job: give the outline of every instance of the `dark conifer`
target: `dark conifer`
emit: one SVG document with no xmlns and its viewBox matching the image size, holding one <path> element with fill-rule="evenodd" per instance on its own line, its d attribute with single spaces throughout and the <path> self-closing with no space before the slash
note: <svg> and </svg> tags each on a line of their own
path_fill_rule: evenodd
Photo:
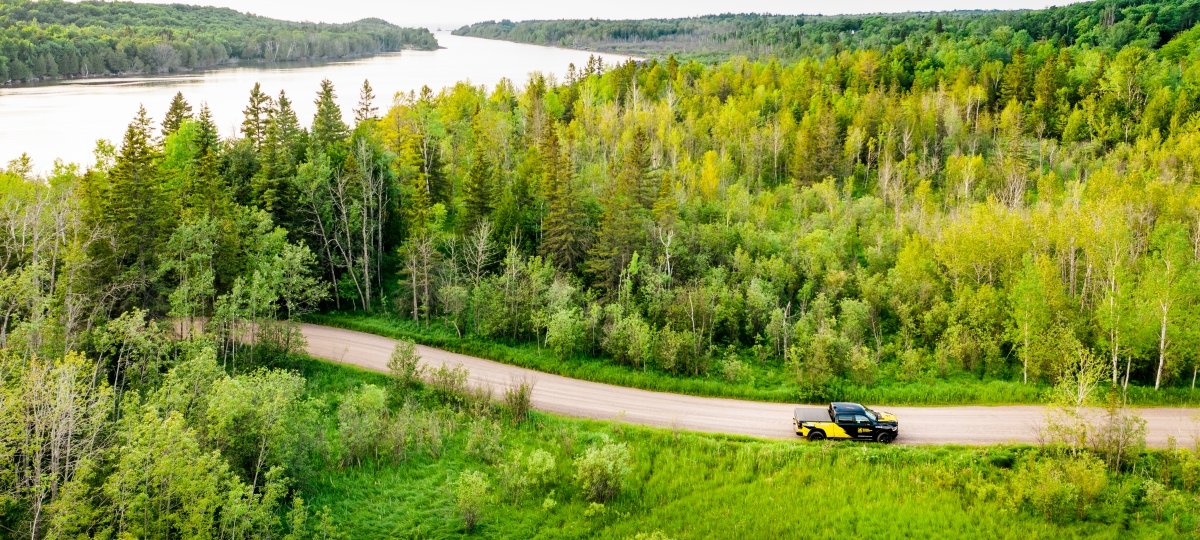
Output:
<svg viewBox="0 0 1200 540">
<path fill-rule="evenodd" d="M 178 131 L 184 120 L 192 119 L 192 109 L 183 96 L 182 92 L 177 92 L 170 105 L 162 125 L 162 135 L 164 139 L 168 136 Z"/>
</svg>

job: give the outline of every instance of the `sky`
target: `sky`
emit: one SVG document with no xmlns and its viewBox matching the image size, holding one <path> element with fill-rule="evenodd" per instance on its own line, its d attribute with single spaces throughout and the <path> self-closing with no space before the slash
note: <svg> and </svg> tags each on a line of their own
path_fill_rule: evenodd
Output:
<svg viewBox="0 0 1200 540">
<path fill-rule="evenodd" d="M 567 19 L 585 18 L 618 19 L 669 18 L 733 12 L 742 13 L 809 14 L 851 14 L 914 11 L 943 11 L 959 9 L 1028 9 L 1067 4 L 1071 0 L 896 0 L 890 1 L 840 0 L 836 1 L 730 0 L 553 0 L 241 0 L 133 0 L 141 2 L 169 3 L 175 1 L 186 3 L 226 7 L 278 19 L 329 22 L 346 22 L 368 17 L 378 17 L 403 26 L 418 26 L 450 30 L 469 23 L 492 20 Z"/>
</svg>

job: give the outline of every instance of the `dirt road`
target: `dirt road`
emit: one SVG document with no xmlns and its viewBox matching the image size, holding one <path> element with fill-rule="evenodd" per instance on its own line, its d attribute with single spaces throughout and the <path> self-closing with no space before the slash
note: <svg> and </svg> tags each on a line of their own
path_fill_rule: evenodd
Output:
<svg viewBox="0 0 1200 540">
<path fill-rule="evenodd" d="M 641 390 L 568 378 L 419 345 L 419 352 L 426 366 L 461 365 L 470 371 L 469 382 L 477 386 L 489 386 L 498 394 L 525 379 L 533 384 L 533 404 L 539 410 L 570 416 L 609 420 L 686 430 L 779 438 L 795 438 L 791 423 L 793 405 L 690 396 Z M 901 424 L 900 444 L 989 444 L 1015 442 L 1036 443 L 1045 417 L 1045 408 L 1029 406 L 890 407 L 880 404 L 867 405 L 898 414 Z M 311 356 L 383 372 L 396 341 L 382 336 L 322 326 L 305 324 L 302 328 Z M 1146 408 L 1137 411 L 1147 421 L 1149 445 L 1162 447 L 1172 435 L 1182 446 L 1192 446 L 1200 432 L 1200 409 Z"/>
</svg>

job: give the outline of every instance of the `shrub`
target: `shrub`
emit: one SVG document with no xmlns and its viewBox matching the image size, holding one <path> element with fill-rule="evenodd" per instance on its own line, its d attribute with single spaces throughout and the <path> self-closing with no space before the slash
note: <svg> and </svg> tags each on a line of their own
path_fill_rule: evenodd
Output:
<svg viewBox="0 0 1200 540">
<path fill-rule="evenodd" d="M 729 357 L 721 364 L 721 375 L 726 381 L 737 383 L 752 382 L 753 376 L 751 368 L 744 362 L 733 357 Z"/>
<path fill-rule="evenodd" d="M 513 421 L 517 423 L 521 422 L 527 419 L 532 404 L 531 399 L 533 385 L 527 381 L 522 381 L 505 390 L 504 399 L 505 403 Z"/>
<path fill-rule="evenodd" d="M 620 491 L 626 478 L 631 472 L 631 456 L 627 446 L 623 443 L 606 443 L 601 446 L 589 448 L 582 456 L 576 459 L 576 479 L 588 500 L 594 502 L 605 502 L 615 497 Z"/>
<path fill-rule="evenodd" d="M 415 441 L 430 457 L 440 458 L 445 448 L 447 438 L 453 436 L 455 425 L 453 419 L 438 412 L 430 412 L 418 415 L 414 418 L 411 429 L 416 439 Z"/>
<path fill-rule="evenodd" d="M 468 396 L 467 385 L 468 370 L 461 366 L 441 366 L 430 370 L 429 375 L 429 383 L 434 395 L 445 403 L 462 404 Z"/>
<path fill-rule="evenodd" d="M 1114 392 L 1110 392 L 1107 414 L 1097 429 L 1092 432 L 1091 447 L 1103 457 L 1110 471 L 1119 472 L 1127 461 L 1141 454 L 1146 445 L 1146 421 L 1125 407 L 1124 403 Z"/>
<path fill-rule="evenodd" d="M 536 449 L 527 454 L 515 453 L 510 455 L 509 459 L 500 469 L 500 482 L 503 490 L 510 498 L 512 502 L 516 503 L 528 493 L 535 492 L 547 486 L 553 482 L 557 462 L 552 454 L 544 450 Z"/>
<path fill-rule="evenodd" d="M 348 393 L 343 399 L 338 411 L 338 432 L 344 452 L 343 460 L 361 464 L 364 457 L 378 457 L 383 429 L 387 420 L 386 394 L 383 389 L 366 383 L 357 391 Z"/>
<path fill-rule="evenodd" d="M 414 386 L 419 379 L 423 370 L 420 364 L 420 356 L 413 341 L 403 340 L 396 345 L 387 363 L 389 373 L 397 390 L 403 390 Z"/>
<path fill-rule="evenodd" d="M 497 461 L 502 450 L 502 439 L 503 435 L 501 426 L 495 422 L 483 419 L 475 419 L 470 425 L 467 439 L 466 450 L 468 454 L 490 464 Z"/>
<path fill-rule="evenodd" d="M 1089 507 L 1096 501 L 1107 485 L 1107 477 L 1103 461 L 1086 454 L 1081 454 L 1070 459 L 1045 458 L 1027 461 L 1016 475 L 1012 493 L 1015 503 L 1019 506 L 1026 505 L 1036 513 L 1051 521 L 1065 522 L 1074 517 L 1081 520 L 1085 518 Z"/>
<path fill-rule="evenodd" d="M 621 315 L 618 309 L 611 315 L 612 321 L 607 330 L 604 340 L 605 350 L 611 354 L 616 361 L 624 364 L 641 368 L 645 368 L 647 359 L 652 355 L 651 347 L 653 339 L 653 330 L 637 312 L 627 315 Z"/>
<path fill-rule="evenodd" d="M 465 528 L 469 531 L 473 530 L 478 523 L 488 502 L 489 486 L 485 475 L 478 471 L 466 471 L 461 474 L 454 485 L 454 497 L 457 510 L 463 516 Z"/>
<path fill-rule="evenodd" d="M 875 382 L 878 371 L 878 362 L 873 352 L 868 347 L 862 346 L 856 346 L 851 349 L 850 362 L 850 377 L 855 383 L 865 385 L 870 385 Z"/>
<path fill-rule="evenodd" d="M 578 351 L 579 344 L 584 341 L 584 327 L 577 307 L 570 309 L 560 309 L 550 316 L 546 326 L 545 344 L 555 355 L 560 360 L 566 359 L 575 355 Z"/>
</svg>

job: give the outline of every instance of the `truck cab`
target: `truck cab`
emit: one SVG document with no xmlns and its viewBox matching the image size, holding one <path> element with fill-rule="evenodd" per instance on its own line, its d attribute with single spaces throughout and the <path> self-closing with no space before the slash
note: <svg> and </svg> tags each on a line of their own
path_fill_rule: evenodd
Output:
<svg viewBox="0 0 1200 540">
<path fill-rule="evenodd" d="M 793 422 L 797 435 L 813 441 L 827 439 L 845 439 L 874 441 L 889 443 L 895 440 L 899 433 L 896 416 L 889 413 L 875 411 L 857 403 L 841 402 L 832 402 L 827 409 L 807 408 L 795 408 Z"/>
</svg>

